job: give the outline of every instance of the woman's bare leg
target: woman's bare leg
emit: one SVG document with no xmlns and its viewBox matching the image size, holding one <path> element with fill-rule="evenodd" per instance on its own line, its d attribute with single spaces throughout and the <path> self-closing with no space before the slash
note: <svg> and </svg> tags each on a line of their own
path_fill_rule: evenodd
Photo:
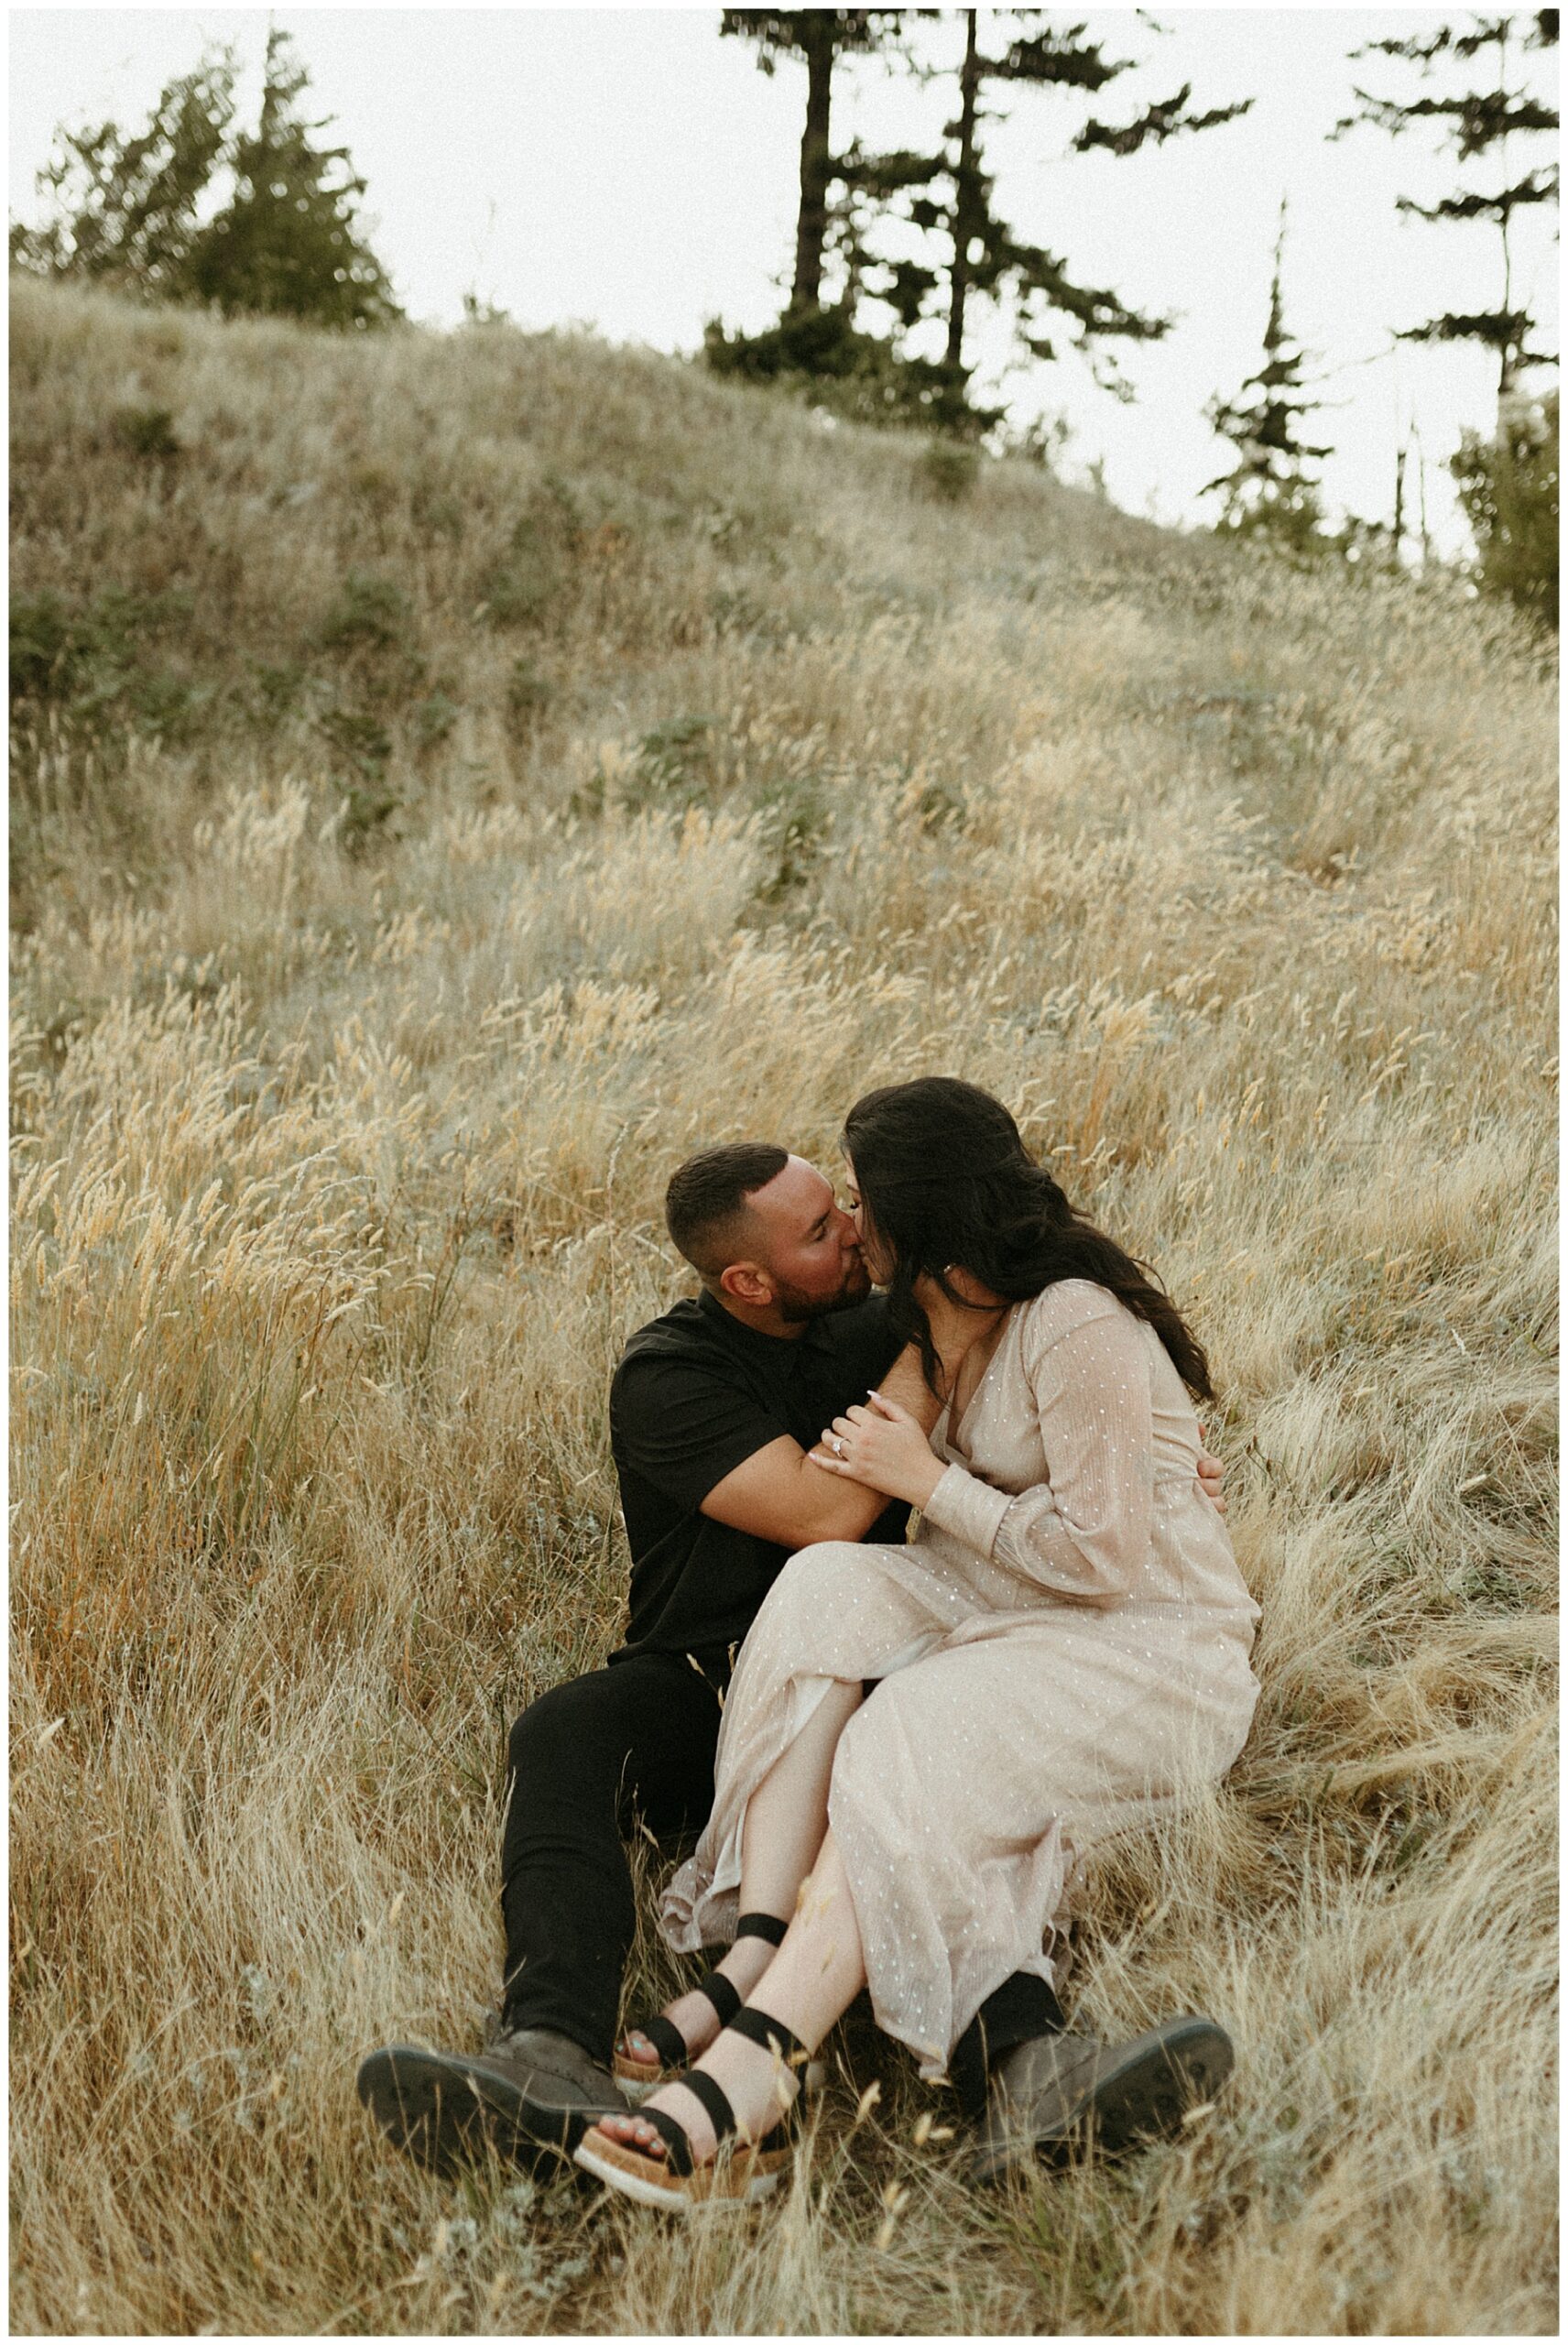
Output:
<svg viewBox="0 0 1568 2345">
<path fill-rule="evenodd" d="M 807 1725 L 762 1781 L 748 1804 L 743 1828 L 741 1911 L 771 1913 L 789 1922 L 794 1914 L 801 1886 L 814 1868 L 828 1831 L 828 1794 L 839 1739 L 863 1699 L 862 1684 L 835 1681 L 823 1695 Z"/>
<path fill-rule="evenodd" d="M 801 1884 L 816 1861 L 826 1834 L 828 1791 L 838 1740 L 863 1698 L 860 1683 L 835 1682 L 829 1687 L 804 1729 L 782 1754 L 748 1801 L 743 1831 L 740 1912 L 765 1912 L 788 1921 L 794 1913 Z M 738 1938 L 717 1966 L 746 2000 L 775 1958 L 775 1950 L 764 1938 Z M 670 2004 L 666 2013 L 695 2054 L 712 2043 L 718 2028 L 712 2003 L 695 1991 Z M 624 2044 L 631 2057 L 657 2068 L 659 2056 L 640 2030 L 631 2030 Z"/>
<path fill-rule="evenodd" d="M 802 1890 L 794 1920 L 748 2003 L 787 2025 L 809 2051 L 814 2050 L 865 1982 L 866 1976 L 861 1936 L 843 1859 L 829 1831 L 812 1873 Z M 730 2031 L 720 2034 L 698 2065 L 716 2079 L 731 2102 L 742 2132 L 754 2138 L 773 2124 L 798 2088 L 798 2078 L 781 2077 L 775 2056 Z M 700 2101 L 677 2083 L 661 2089 L 650 2105 L 669 2110 L 686 2128 L 699 2160 L 713 2152 L 713 2128 Z M 643 2115 L 613 2115 L 598 2120 L 605 2132 L 637 2149 L 662 2155 L 659 2135 Z"/>
</svg>

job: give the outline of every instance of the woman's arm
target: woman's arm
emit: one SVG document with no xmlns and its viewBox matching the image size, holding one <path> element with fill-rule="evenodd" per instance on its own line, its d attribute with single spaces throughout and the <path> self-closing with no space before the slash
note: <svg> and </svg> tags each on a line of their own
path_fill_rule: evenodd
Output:
<svg viewBox="0 0 1568 2345">
<path fill-rule="evenodd" d="M 1067 1600 L 1104 1609 L 1124 1600 L 1149 1544 L 1153 1506 L 1153 1423 L 1148 1358 L 1137 1322 L 1108 1299 L 1106 1308 L 1079 1320 L 1027 1362 L 1051 1478 L 1016 1496 L 996 1490 L 961 1468 L 949 1468 L 923 1511 L 932 1522 Z"/>
<path fill-rule="evenodd" d="M 933 1525 L 1066 1600 L 1104 1609 L 1123 1600 L 1148 1547 L 1152 1522 L 1153 1429 L 1148 1357 L 1136 1322 L 1107 1296 L 1103 1311 L 1092 1303 L 1084 1315 L 1026 1358 L 1051 1479 L 1015 1496 L 953 1464 L 942 1468 L 918 1425 L 884 1405 L 877 1421 L 856 1410 L 834 1427 L 844 1451 L 835 1461 L 837 1470 L 910 1500 Z"/>
</svg>

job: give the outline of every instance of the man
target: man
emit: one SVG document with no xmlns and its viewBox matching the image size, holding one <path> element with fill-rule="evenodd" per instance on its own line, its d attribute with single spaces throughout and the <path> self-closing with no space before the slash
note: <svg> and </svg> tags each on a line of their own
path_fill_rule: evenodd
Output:
<svg viewBox="0 0 1568 2345">
<path fill-rule="evenodd" d="M 609 2064 L 636 1913 L 624 1836 L 639 1822 L 658 1839 L 700 1830 L 709 1811 L 722 1700 L 740 1642 L 789 1554 L 819 1540 L 902 1539 L 908 1510 L 816 1468 L 807 1456 L 824 1426 L 875 1384 L 931 1428 L 938 1413 L 913 1347 L 900 1347 L 870 1286 L 855 1225 L 814 1167 L 772 1144 L 743 1143 L 704 1151 L 678 1168 L 668 1187 L 665 1216 L 673 1243 L 702 1281 L 698 1299 L 680 1303 L 631 1337 L 611 1387 L 611 1444 L 633 1565 L 627 1638 L 604 1668 L 551 1689 L 528 1707 L 512 1729 L 502 1871 L 506 1956 L 500 2022 L 483 2053 L 468 2056 L 395 2045 L 369 2056 L 359 2071 L 359 2094 L 395 2143 L 444 2168 L 483 2139 L 511 2158 L 570 2152 L 595 2112 L 622 2104 Z M 1127 2097 L 1128 2062 L 1086 2039 L 1068 2036 L 1051 1988 L 1020 1973 L 995 1991 L 954 2053 L 950 2068 L 968 2114 L 985 2121 L 980 2171 L 997 2171 L 1017 2150 L 1061 2134 Z M 1219 1467 L 1204 1459 L 1205 1487 L 1217 1493 Z"/>
</svg>

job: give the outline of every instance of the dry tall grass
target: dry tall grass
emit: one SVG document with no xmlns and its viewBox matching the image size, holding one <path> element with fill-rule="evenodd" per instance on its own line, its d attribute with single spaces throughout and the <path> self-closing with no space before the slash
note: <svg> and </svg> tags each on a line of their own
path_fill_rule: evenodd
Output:
<svg viewBox="0 0 1568 2345">
<path fill-rule="evenodd" d="M 13 2320 L 47 2330 L 1500 2332 L 1552 2328 L 1552 694 L 1530 648 L 1454 592 L 1290 576 L 1161 536 L 1016 464 L 988 467 L 967 503 L 931 502 L 915 453 L 640 355 L 499 331 L 355 343 L 146 313 L 30 287 L 14 290 L 15 567 L 37 653 L 16 758 Z M 1217 1361 L 1236 1545 L 1264 1609 L 1257 1729 L 1223 1795 L 1105 1869 L 1073 1982 L 1083 2012 L 1116 2031 L 1182 2003 L 1223 2016 L 1241 2051 L 1234 2088 L 1185 2137 L 1127 2165 L 969 2192 L 942 2101 L 862 2024 L 844 2031 L 811 2154 L 780 2206 L 688 2229 L 494 2173 L 454 2193 L 387 2154 L 352 2098 L 355 2059 L 390 2034 L 470 2041 L 497 1978 L 498 1774 L 509 1717 L 615 1639 L 625 1583 L 604 1399 L 622 1336 L 679 1291 L 657 1212 L 670 1164 L 697 1140 L 776 1132 L 830 1165 L 842 1109 L 870 1082 L 961 1070 L 1008 1097 L 1075 1194 L 1160 1266 Z M 650 1941 L 632 1983 L 637 2008 L 670 1972 Z"/>
</svg>

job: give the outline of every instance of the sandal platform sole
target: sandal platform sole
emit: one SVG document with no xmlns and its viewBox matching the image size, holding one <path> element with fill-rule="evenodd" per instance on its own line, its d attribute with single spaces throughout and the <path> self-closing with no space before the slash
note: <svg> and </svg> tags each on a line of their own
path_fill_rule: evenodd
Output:
<svg viewBox="0 0 1568 2345">
<path fill-rule="evenodd" d="M 610 2140 L 586 2133 L 573 2154 L 578 2167 L 640 2204 L 665 2210 L 682 2211 L 695 2205 L 720 2205 L 740 2209 L 761 2202 L 777 2189 L 791 2159 L 791 2151 L 738 2151 L 727 2158 L 698 2167 L 690 2176 L 672 2177 L 665 2162 L 651 2160 Z"/>
<path fill-rule="evenodd" d="M 636 2106 L 673 2079 L 680 2071 L 663 2069 L 650 2071 L 645 2065 L 628 2062 L 617 2056 L 613 2065 L 614 2077 L 629 2104 Z"/>
</svg>

